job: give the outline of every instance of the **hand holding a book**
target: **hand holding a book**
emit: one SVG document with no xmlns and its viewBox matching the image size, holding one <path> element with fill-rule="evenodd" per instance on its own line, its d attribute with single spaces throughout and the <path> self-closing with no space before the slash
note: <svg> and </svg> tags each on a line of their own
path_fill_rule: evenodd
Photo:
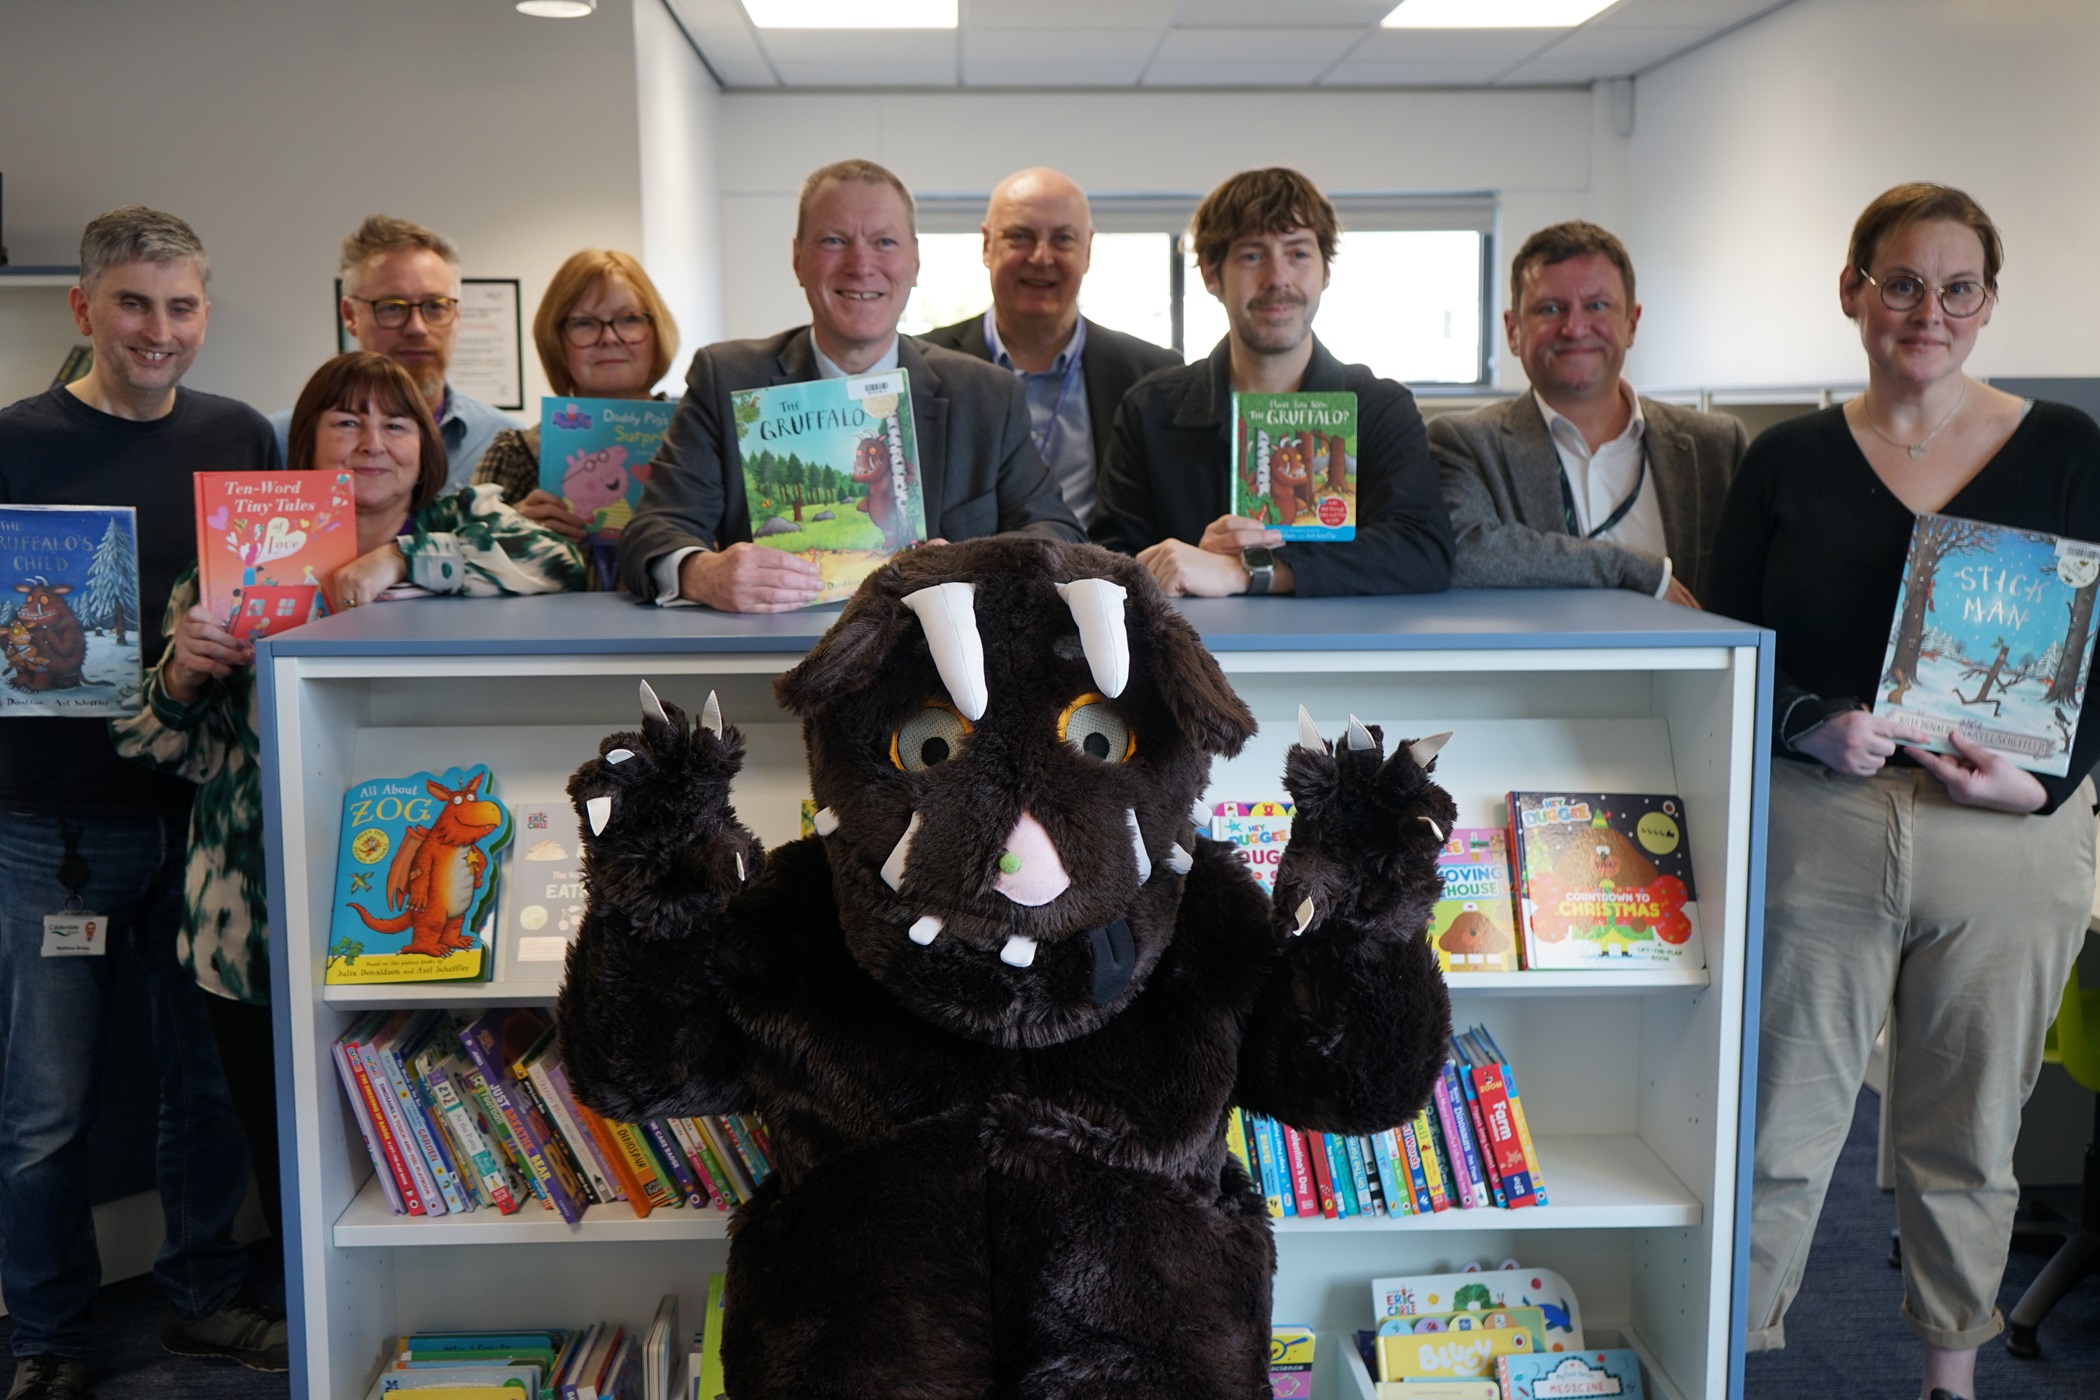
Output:
<svg viewBox="0 0 2100 1400">
<path fill-rule="evenodd" d="M 1240 595 L 1249 591 L 1250 575 L 1240 556 L 1244 548 L 1258 546 L 1283 549 L 1280 532 L 1248 517 L 1225 515 L 1208 524 L 1198 546 L 1174 539 L 1164 540 L 1141 551 L 1137 557 L 1169 596 L 1220 597 Z M 1295 576 L 1280 554 L 1275 560 L 1269 593 L 1293 593 Z"/>
<path fill-rule="evenodd" d="M 540 526 L 574 541 L 582 541 L 590 532 L 591 522 L 569 510 L 562 497 L 542 488 L 535 488 L 519 502 L 516 508 L 522 516 Z"/>
<path fill-rule="evenodd" d="M 390 540 L 339 568 L 331 584 L 341 606 L 347 608 L 371 603 L 389 588 L 408 579 L 407 559 L 395 541 Z"/>
<path fill-rule="evenodd" d="M 193 703 L 212 679 L 226 677 L 239 668 L 253 663 L 252 645 L 234 637 L 212 610 L 200 604 L 190 608 L 177 622 L 162 670 L 162 683 L 170 698 L 182 704 Z"/>
<path fill-rule="evenodd" d="M 1925 742 L 1926 736 L 1899 719 L 1888 719 L 1861 708 L 1838 713 L 1790 741 L 1794 751 L 1813 757 L 1836 772 L 1863 777 L 1878 773 L 1901 744 Z"/>
<path fill-rule="evenodd" d="M 728 612 L 781 612 L 805 606 L 822 591 L 824 580 L 818 565 L 799 555 L 742 541 L 719 551 L 700 550 L 684 558 L 679 565 L 680 597 Z"/>
<path fill-rule="evenodd" d="M 1919 747 L 1906 746 L 1905 752 L 1945 784 L 1950 797 L 1958 804 L 2022 814 L 2036 812 L 2047 800 L 2047 792 L 2032 773 L 2014 764 L 2006 755 L 1976 743 L 1955 729 L 1947 737 L 1957 751 L 1954 755 L 1939 754 Z"/>
</svg>

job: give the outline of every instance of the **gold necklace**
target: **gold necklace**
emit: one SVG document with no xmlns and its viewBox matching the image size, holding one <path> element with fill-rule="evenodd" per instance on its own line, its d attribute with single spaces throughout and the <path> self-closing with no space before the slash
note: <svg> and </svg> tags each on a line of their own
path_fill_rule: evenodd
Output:
<svg viewBox="0 0 2100 1400">
<path fill-rule="evenodd" d="M 1928 444 L 1953 420 L 1965 401 L 1968 380 L 1965 378 L 1955 405 L 1936 427 L 1915 443 L 1903 443 L 1894 438 L 1880 428 L 1862 396 L 1862 414 L 1875 434 L 1891 445 L 1904 449 L 1912 460 L 1924 457 Z"/>
</svg>

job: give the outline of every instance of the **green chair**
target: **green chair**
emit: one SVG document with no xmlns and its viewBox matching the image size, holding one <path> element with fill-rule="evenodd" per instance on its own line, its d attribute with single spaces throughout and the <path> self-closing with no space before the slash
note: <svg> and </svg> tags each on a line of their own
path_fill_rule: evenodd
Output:
<svg viewBox="0 0 2100 1400">
<path fill-rule="evenodd" d="M 2094 1136 L 2085 1151 L 2080 1219 L 2022 1297 L 2009 1317 L 2005 1344 L 2014 1355 L 2031 1358 L 2040 1355 L 2037 1329 L 2055 1303 L 2100 1266 L 2100 1098 L 2096 1098 Z M 2100 1095 L 2100 991 L 2082 991 L 2075 964 L 2044 1050 L 2044 1061 L 2061 1063 L 2076 1083 Z"/>
</svg>

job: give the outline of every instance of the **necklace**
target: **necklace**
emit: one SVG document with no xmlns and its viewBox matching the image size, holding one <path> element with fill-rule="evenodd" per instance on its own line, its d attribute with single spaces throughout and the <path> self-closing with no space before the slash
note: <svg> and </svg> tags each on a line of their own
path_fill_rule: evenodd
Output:
<svg viewBox="0 0 2100 1400">
<path fill-rule="evenodd" d="M 1964 382 L 1956 403 L 1940 423 L 1917 442 L 1908 444 L 1898 441 L 1880 428 L 1862 400 L 1862 414 L 1872 431 L 1890 445 L 1905 449 L 1911 459 L 1916 460 L 1924 457 L 1928 445 L 1952 420 L 1963 406 L 1968 381 L 1964 377 Z"/>
</svg>

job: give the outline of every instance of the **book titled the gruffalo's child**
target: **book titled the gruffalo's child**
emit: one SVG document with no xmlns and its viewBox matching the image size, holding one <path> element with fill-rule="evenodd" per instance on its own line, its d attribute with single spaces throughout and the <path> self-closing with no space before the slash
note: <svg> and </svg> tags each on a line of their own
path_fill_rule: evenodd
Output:
<svg viewBox="0 0 2100 1400">
<path fill-rule="evenodd" d="M 826 586 L 813 602 L 839 601 L 851 596 L 863 578 L 891 556 L 928 538 L 907 370 L 746 390 L 731 394 L 753 542 L 763 546 L 804 555 L 821 567 Z"/>
<path fill-rule="evenodd" d="M 1664 795 L 1511 793 L 1512 856 L 1519 887 L 1527 968 L 1535 969 L 1604 968 L 1641 964 L 1694 968 L 1705 967 L 1682 798 Z"/>
<path fill-rule="evenodd" d="M 139 637 L 139 589 L 134 510 L 128 507 L 0 505 L 0 666 L 6 677 L 0 688 L 0 716 L 129 716 L 139 711 L 142 689 Z"/>
<path fill-rule="evenodd" d="M 331 607 L 330 591 L 336 571 L 356 557 L 355 505 L 349 472 L 207 472 L 194 475 L 201 599 L 238 639 L 276 635 L 327 614 Z"/>
<path fill-rule="evenodd" d="M 360 782 L 346 792 L 324 980 L 331 984 L 473 979 L 487 976 L 490 967 L 486 931 L 496 892 L 496 854 L 512 840 L 512 815 L 493 795 L 493 778 L 485 765 Z"/>
<path fill-rule="evenodd" d="M 1261 394 L 1235 392 L 1232 397 L 1232 513 L 1259 521 L 1280 531 L 1283 540 L 1345 541 L 1354 539 L 1357 516 L 1357 396 L 1351 392 Z"/>
<path fill-rule="evenodd" d="M 1925 748 L 1952 753 L 1951 732 L 2004 754 L 2012 763 L 2037 773 L 2065 776 L 2094 651 L 2096 593 L 2100 593 L 2100 545 L 1942 515 L 1921 515 L 1916 522 L 1873 711 L 1931 737 Z"/>
</svg>

